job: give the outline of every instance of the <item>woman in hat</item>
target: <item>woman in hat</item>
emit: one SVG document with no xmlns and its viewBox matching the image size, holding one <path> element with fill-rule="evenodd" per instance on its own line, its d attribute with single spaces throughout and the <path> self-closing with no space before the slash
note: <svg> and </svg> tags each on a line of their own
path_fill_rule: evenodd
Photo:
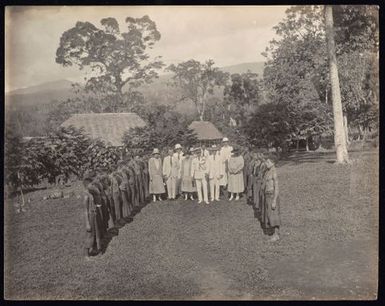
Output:
<svg viewBox="0 0 385 306">
<path fill-rule="evenodd" d="M 165 191 L 162 173 L 162 161 L 160 157 L 160 153 L 158 149 L 156 147 L 153 151 L 152 156 L 149 160 L 148 164 L 149 178 L 150 179 L 149 184 L 149 193 L 153 195 L 153 199 L 154 203 L 157 199 L 157 195 L 158 196 L 158 200 L 161 201 L 161 194 L 165 193 Z"/>
<path fill-rule="evenodd" d="M 244 179 L 243 175 L 244 161 L 243 157 L 240 153 L 240 150 L 237 148 L 232 150 L 232 155 L 228 162 L 228 190 L 231 194 L 229 200 L 231 201 L 235 196 L 235 200 L 239 200 L 239 194 L 244 191 Z"/>
<path fill-rule="evenodd" d="M 191 155 L 192 154 L 191 150 L 188 150 L 184 155 L 184 157 L 181 162 L 181 190 L 184 194 L 185 201 L 186 200 L 187 200 L 189 196 L 191 200 L 194 200 L 193 193 L 196 192 L 196 188 L 194 183 L 191 174 L 192 161 L 193 159 Z"/>
<path fill-rule="evenodd" d="M 273 236 L 270 241 L 276 241 L 280 239 L 279 234 L 279 230 L 281 222 L 280 217 L 280 206 L 279 193 L 278 180 L 276 170 L 274 163 L 271 158 L 267 158 L 264 162 L 264 165 L 266 169 L 263 175 L 262 183 L 261 188 L 262 201 L 261 205 L 262 211 L 262 215 L 261 222 L 264 229 L 273 229 Z"/>
</svg>

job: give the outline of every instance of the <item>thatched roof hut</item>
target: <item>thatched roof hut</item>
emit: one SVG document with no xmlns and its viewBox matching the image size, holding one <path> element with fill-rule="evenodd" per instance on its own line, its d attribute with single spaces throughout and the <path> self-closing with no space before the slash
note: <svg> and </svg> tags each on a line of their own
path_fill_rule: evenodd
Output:
<svg viewBox="0 0 385 306">
<path fill-rule="evenodd" d="M 217 142 L 223 138 L 223 136 L 221 132 L 216 128 L 214 124 L 208 121 L 193 121 L 189 126 L 189 128 L 193 130 L 195 133 L 198 140 L 202 143 L 213 143 Z"/>
<path fill-rule="evenodd" d="M 73 126 L 76 128 L 83 128 L 87 135 L 94 139 L 100 139 L 112 146 L 123 146 L 122 139 L 125 132 L 127 132 L 130 128 L 139 127 L 143 127 L 147 124 L 136 114 L 134 113 L 88 113 L 84 114 L 74 114 L 60 126 L 66 127 Z"/>
</svg>

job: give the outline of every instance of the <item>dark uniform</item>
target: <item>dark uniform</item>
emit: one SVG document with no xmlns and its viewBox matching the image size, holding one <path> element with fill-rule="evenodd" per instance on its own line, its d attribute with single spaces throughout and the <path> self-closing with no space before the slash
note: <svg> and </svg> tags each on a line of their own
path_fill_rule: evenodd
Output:
<svg viewBox="0 0 385 306">
<path fill-rule="evenodd" d="M 274 165 L 271 168 L 264 171 L 261 188 L 261 192 L 262 198 L 261 196 L 262 220 L 261 219 L 263 228 L 267 229 L 275 227 L 279 227 L 281 223 L 280 214 L 280 200 L 278 195 L 277 197 L 276 204 L 276 208 L 272 210 L 272 205 L 274 198 L 274 190 L 275 186 L 274 184 L 274 180 L 277 180 L 276 169 Z"/>
<path fill-rule="evenodd" d="M 101 225 L 102 219 L 101 221 L 100 215 L 97 209 L 92 193 L 88 189 L 84 193 L 84 201 L 86 209 L 88 226 L 87 232 L 86 245 L 86 249 L 87 255 L 91 255 L 93 253 L 97 253 L 101 250 L 102 246 L 101 240 L 102 238 L 101 229 Z"/>
<path fill-rule="evenodd" d="M 117 222 L 116 217 L 115 210 L 112 193 L 111 186 L 111 179 L 108 175 L 104 174 L 102 174 L 100 178 L 100 180 L 103 186 L 103 190 L 106 197 L 109 217 L 108 222 L 108 227 L 109 229 L 113 228 L 117 226 Z"/>
<path fill-rule="evenodd" d="M 141 161 L 142 169 L 143 186 L 144 190 L 145 199 L 147 199 L 148 198 L 150 194 L 149 193 L 149 175 L 148 162 L 142 159 Z"/>
<path fill-rule="evenodd" d="M 252 185 L 253 201 L 254 207 L 261 211 L 261 194 L 260 190 L 262 182 L 262 180 L 264 172 L 264 165 L 261 161 L 255 160 L 254 162 L 252 174 Z"/>
<path fill-rule="evenodd" d="M 131 198 L 131 202 L 132 208 L 133 210 L 139 207 L 139 194 L 137 186 L 139 186 L 138 185 L 134 169 L 129 165 L 128 164 L 125 168 L 128 178 L 130 189 L 131 195 L 130 193 Z"/>
<path fill-rule="evenodd" d="M 129 192 L 130 194 L 129 185 L 129 180 L 123 168 L 120 168 L 117 172 L 118 172 L 118 174 L 121 178 L 121 182 L 119 186 L 121 196 L 122 200 L 122 217 L 125 219 L 130 217 L 131 215 L 131 210 L 129 200 Z"/>
<path fill-rule="evenodd" d="M 110 190 L 114 207 L 114 208 L 116 223 L 119 223 L 122 218 L 122 208 L 121 197 L 119 187 L 121 178 L 119 177 L 115 171 L 109 175 L 111 183 L 110 188 Z"/>
<path fill-rule="evenodd" d="M 249 193 L 249 176 L 250 170 L 249 168 L 251 160 L 251 157 L 249 152 L 246 152 L 243 156 L 244 160 L 243 175 L 244 184 L 246 193 L 247 196 Z"/>
<path fill-rule="evenodd" d="M 135 178 L 135 187 L 136 197 L 136 201 L 135 203 L 139 205 L 144 203 L 144 191 L 142 187 L 144 184 L 141 171 L 141 167 L 138 161 L 134 159 L 133 159 L 128 163 L 129 167 L 131 167 L 134 172 Z"/>
</svg>

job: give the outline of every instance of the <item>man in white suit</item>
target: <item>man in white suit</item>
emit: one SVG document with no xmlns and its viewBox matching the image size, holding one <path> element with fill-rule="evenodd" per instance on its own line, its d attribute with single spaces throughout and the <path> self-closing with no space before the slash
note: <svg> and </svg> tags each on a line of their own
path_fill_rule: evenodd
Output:
<svg viewBox="0 0 385 306">
<path fill-rule="evenodd" d="M 222 161 L 221 157 L 219 153 L 219 149 L 220 148 L 215 145 L 213 145 L 209 150 L 210 154 L 208 158 L 208 174 L 210 190 L 210 196 L 212 203 L 215 199 L 215 201 L 219 201 L 220 191 L 220 181 L 224 175 L 224 169 L 222 165 Z"/>
<path fill-rule="evenodd" d="M 227 170 L 228 160 L 230 159 L 232 150 L 233 150 L 233 147 L 229 145 L 229 139 L 225 136 L 222 141 L 222 147 L 220 151 L 220 155 L 222 162 L 222 170 L 224 174 L 219 183 L 221 187 L 222 185 L 224 195 L 227 199 L 228 198 L 227 189 L 228 179 L 228 175 Z"/>
<path fill-rule="evenodd" d="M 208 163 L 205 156 L 201 156 L 201 150 L 202 149 L 198 148 L 194 150 L 195 156 L 192 162 L 191 171 L 191 175 L 195 181 L 198 195 L 198 204 L 202 203 L 202 190 L 203 192 L 203 199 L 206 204 L 209 204 L 208 197 L 207 183 L 208 169 Z"/>
<path fill-rule="evenodd" d="M 168 154 L 169 155 L 165 157 L 163 161 L 163 174 L 164 180 L 166 183 L 167 189 L 168 199 L 172 200 L 176 198 L 176 188 L 177 172 L 173 164 L 174 163 L 173 154 L 174 153 L 172 149 L 169 149 Z"/>
<path fill-rule="evenodd" d="M 184 158 L 182 150 L 182 146 L 180 144 L 176 144 L 175 147 L 175 152 L 173 155 L 173 166 L 172 171 L 176 176 L 176 195 L 179 195 L 181 192 L 181 171 L 182 159 Z"/>
</svg>

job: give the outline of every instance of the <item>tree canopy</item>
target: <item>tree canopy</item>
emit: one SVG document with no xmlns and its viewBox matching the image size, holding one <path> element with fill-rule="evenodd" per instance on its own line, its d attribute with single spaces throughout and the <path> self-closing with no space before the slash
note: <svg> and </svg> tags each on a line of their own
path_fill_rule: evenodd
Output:
<svg viewBox="0 0 385 306">
<path fill-rule="evenodd" d="M 195 105 L 201 121 L 203 120 L 205 115 L 208 96 L 212 95 L 214 93 L 214 89 L 225 85 L 228 75 L 220 70 L 216 67 L 214 67 L 214 60 L 209 60 L 202 64 L 198 61 L 194 60 L 188 60 L 190 61 L 183 62 L 176 65 L 172 64 L 166 69 L 174 73 L 173 80 L 173 85 L 180 87 L 183 91 L 183 95 L 179 100 L 187 99 L 191 100 Z"/>
<path fill-rule="evenodd" d="M 157 76 L 156 70 L 164 66 L 159 57 L 152 60 L 146 50 L 152 48 L 161 37 L 155 23 L 147 15 L 140 18 L 126 17 L 126 30 L 122 31 L 116 19 L 111 17 L 101 19 L 101 29 L 89 22 L 77 22 L 75 26 L 62 34 L 56 54 L 56 62 L 64 66 L 77 66 L 81 69 L 90 68 L 94 74 L 92 77 L 88 78 L 85 87 L 87 93 L 97 93 L 103 96 L 103 100 L 108 100 L 110 104 L 104 107 L 113 112 L 119 111 L 119 108 L 126 108 L 133 98 L 132 93 L 139 85 L 150 81 Z"/>
</svg>

